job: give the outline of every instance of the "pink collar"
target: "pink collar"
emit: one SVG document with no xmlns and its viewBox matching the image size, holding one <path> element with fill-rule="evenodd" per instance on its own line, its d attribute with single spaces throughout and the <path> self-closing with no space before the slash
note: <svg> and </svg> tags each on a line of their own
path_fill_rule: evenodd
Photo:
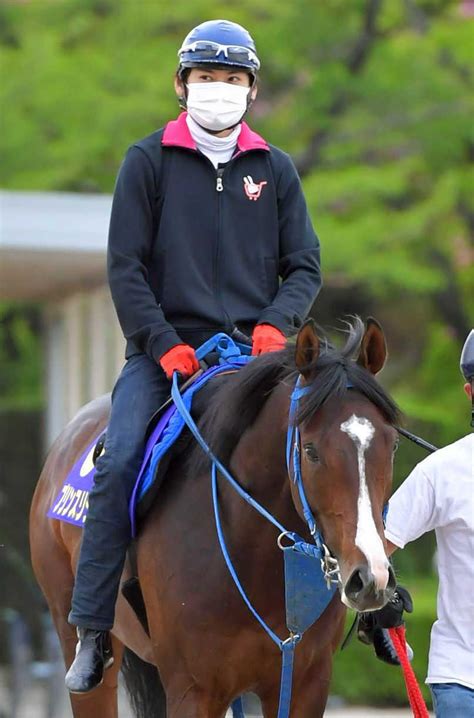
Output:
<svg viewBox="0 0 474 718">
<path fill-rule="evenodd" d="M 187 112 L 182 112 L 176 120 L 168 122 L 163 133 L 162 142 L 162 146 L 176 146 L 193 150 L 197 150 L 196 145 L 191 135 L 186 122 Z M 255 132 L 243 121 L 237 144 L 239 151 L 242 152 L 253 150 L 264 150 L 269 151 L 269 146 L 262 137 Z"/>
</svg>

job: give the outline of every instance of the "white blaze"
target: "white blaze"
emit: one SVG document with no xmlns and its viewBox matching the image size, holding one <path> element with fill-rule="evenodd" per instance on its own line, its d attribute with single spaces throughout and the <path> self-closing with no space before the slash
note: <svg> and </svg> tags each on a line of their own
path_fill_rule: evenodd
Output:
<svg viewBox="0 0 474 718">
<path fill-rule="evenodd" d="M 370 498 L 366 480 L 365 459 L 365 452 L 369 447 L 375 431 L 371 422 L 365 417 L 358 417 L 353 414 L 350 418 L 340 426 L 341 431 L 347 434 L 354 442 L 357 448 L 359 479 L 358 514 L 355 544 L 367 558 L 369 568 L 375 578 L 376 585 L 379 590 L 386 588 L 388 581 L 388 561 L 386 557 L 382 541 L 378 533 L 374 522 Z"/>
</svg>

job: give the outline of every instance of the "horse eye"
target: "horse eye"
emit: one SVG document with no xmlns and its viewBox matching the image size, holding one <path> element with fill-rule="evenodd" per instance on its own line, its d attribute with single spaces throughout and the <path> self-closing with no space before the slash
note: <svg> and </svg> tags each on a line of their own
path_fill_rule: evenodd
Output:
<svg viewBox="0 0 474 718">
<path fill-rule="evenodd" d="M 319 461 L 319 457 L 315 448 L 313 444 L 309 443 L 303 446 L 303 449 L 308 460 L 315 463 Z"/>
</svg>

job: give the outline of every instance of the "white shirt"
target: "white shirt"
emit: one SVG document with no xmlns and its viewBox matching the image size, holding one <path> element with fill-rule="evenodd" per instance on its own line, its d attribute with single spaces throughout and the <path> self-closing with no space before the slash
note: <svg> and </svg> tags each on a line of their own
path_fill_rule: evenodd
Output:
<svg viewBox="0 0 474 718">
<path fill-rule="evenodd" d="M 427 683 L 447 683 L 454 682 L 474 689 L 474 435 L 470 434 L 456 442 L 441 449 L 418 464 L 390 500 L 385 533 L 387 539 L 400 548 L 431 530 L 435 530 L 438 550 L 439 587 L 437 601 L 437 619 L 432 628 Z"/>
<path fill-rule="evenodd" d="M 190 133 L 198 148 L 202 153 L 210 159 L 217 170 L 218 164 L 226 164 L 231 158 L 234 152 L 241 129 L 241 124 L 237 125 L 227 137 L 219 137 L 208 132 L 203 128 L 188 114 L 186 120 Z"/>
</svg>

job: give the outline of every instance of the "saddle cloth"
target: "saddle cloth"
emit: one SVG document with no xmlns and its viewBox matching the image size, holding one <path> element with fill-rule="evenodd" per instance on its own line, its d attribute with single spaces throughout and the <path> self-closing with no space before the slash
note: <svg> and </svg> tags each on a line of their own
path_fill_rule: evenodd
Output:
<svg viewBox="0 0 474 718">
<path fill-rule="evenodd" d="M 135 536 L 137 531 L 137 517 L 141 519 L 150 506 L 172 458 L 180 447 L 179 440 L 183 435 L 185 422 L 172 402 L 159 416 L 156 424 L 147 439 L 143 461 L 130 499 L 129 508 L 132 535 Z M 46 516 L 82 527 L 87 517 L 89 493 L 92 489 L 96 470 L 93 459 L 97 443 L 103 431 L 91 443 L 71 469 L 60 491 L 48 511 Z M 215 351 L 219 364 L 205 370 L 183 393 L 183 400 L 188 410 L 192 410 L 194 396 L 213 378 L 231 371 L 236 371 L 252 358 L 248 355 L 249 348 L 236 343 L 224 334 L 218 334 L 203 345 L 196 352 L 199 360 Z"/>
</svg>

